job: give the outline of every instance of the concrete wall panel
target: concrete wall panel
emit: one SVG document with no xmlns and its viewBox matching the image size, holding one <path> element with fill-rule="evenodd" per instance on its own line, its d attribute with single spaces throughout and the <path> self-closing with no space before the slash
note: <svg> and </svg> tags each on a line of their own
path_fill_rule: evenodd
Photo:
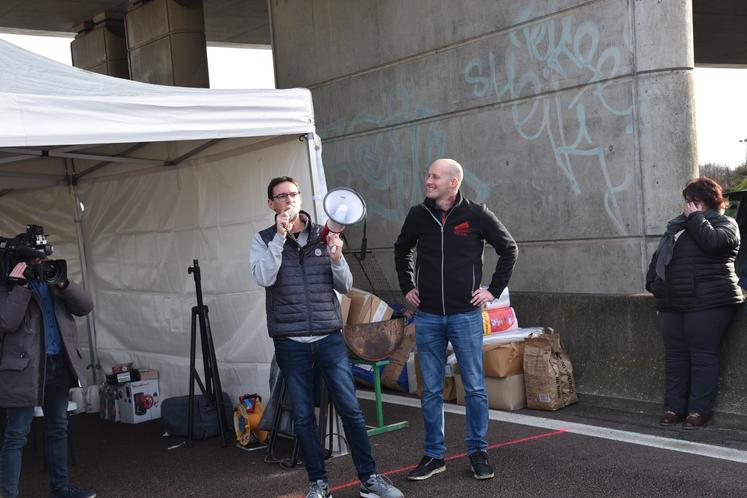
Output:
<svg viewBox="0 0 747 498">
<path fill-rule="evenodd" d="M 694 68 L 693 20 L 692 0 L 687 0 L 672 2 L 664 2 L 657 0 L 637 0 L 634 4 L 635 8 L 636 40 L 636 60 L 638 72 L 657 70 L 661 68 Z"/>
<path fill-rule="evenodd" d="M 603 3 L 605 15 L 590 21 L 582 16 L 595 7 L 590 6 L 560 16 L 528 23 L 514 31 L 503 31 L 462 45 L 458 45 L 382 68 L 374 72 L 383 76 L 373 80 L 367 72 L 313 88 L 317 112 L 317 122 L 324 138 L 336 136 L 326 132 L 329 123 L 355 119 L 355 115 L 364 107 L 360 105 L 371 93 L 386 95 L 407 93 L 407 99 L 416 102 L 422 110 L 421 117 L 433 116 L 511 101 L 583 85 L 592 85 L 583 92 L 595 91 L 603 94 L 605 84 L 600 82 L 631 73 L 633 60 L 629 22 L 624 2 L 607 0 Z M 350 92 L 353 101 L 337 99 L 341 92 Z M 390 120 L 389 125 L 399 124 Z"/>
<path fill-rule="evenodd" d="M 639 79 L 638 88 L 640 135 L 640 163 L 642 175 L 645 233 L 650 235 L 663 233 L 667 221 L 681 212 L 683 206 L 681 192 L 687 179 L 698 175 L 692 72 L 688 71 L 646 74 Z"/>
<path fill-rule="evenodd" d="M 681 211 L 680 190 L 695 172 L 696 156 L 692 95 L 692 17 L 689 3 L 648 0 L 560 0 L 513 2 L 424 0 L 396 1 L 275 0 L 271 4 L 279 87 L 306 86 L 312 89 L 319 131 L 324 141 L 323 157 L 329 185 L 350 185 L 364 193 L 369 207 L 369 246 L 392 289 L 377 289 L 378 293 L 398 295 L 391 247 L 409 207 L 423 200 L 423 177 L 429 162 L 439 157 L 453 157 L 465 166 L 464 194 L 491 207 L 519 241 L 520 257 L 510 287 L 528 298 L 516 300 L 521 325 L 551 325 L 565 333 L 579 367 L 578 385 L 581 393 L 660 402 L 661 366 L 628 383 L 633 373 L 650 367 L 653 338 L 658 338 L 654 313 L 644 319 L 640 314 L 653 303 L 636 296 L 644 290 L 645 269 L 666 221 Z M 486 281 L 497 258 L 490 248 L 485 253 Z M 354 249 L 360 242 L 360 226 L 346 232 Z"/>
<path fill-rule="evenodd" d="M 657 2 L 608 0 L 511 3 L 475 2 L 358 2 L 341 11 L 339 1 L 315 0 L 309 3 L 273 2 L 273 21 L 282 53 L 278 53 L 279 87 L 300 83 L 312 86 L 319 132 L 325 142 L 324 161 L 332 184 L 350 184 L 361 190 L 369 203 L 369 226 L 376 227 L 368 244 L 385 250 L 395 239 L 408 208 L 422 200 L 422 175 L 431 160 L 443 155 L 459 160 L 466 169 L 464 193 L 496 210 L 520 243 L 572 243 L 574 251 L 558 251 L 563 257 L 541 290 L 551 292 L 641 292 L 642 276 L 621 279 L 613 286 L 595 281 L 595 273 L 568 289 L 561 266 L 574 264 L 575 250 L 602 268 L 608 253 L 597 251 L 597 240 L 623 239 L 613 257 L 616 264 L 642 274 L 647 262 L 646 236 L 662 232 L 663 222 L 672 217 L 682 183 L 691 175 L 695 157 L 690 78 L 680 70 L 692 49 L 682 48 L 670 56 L 656 56 L 655 46 L 668 38 L 679 44 L 692 22 L 681 6 L 663 6 Z M 282 64 L 282 55 L 305 49 L 300 42 L 311 46 L 311 57 L 295 57 L 296 64 Z M 658 20 L 666 20 L 664 31 L 653 35 Z M 646 64 L 643 76 L 635 65 L 638 56 Z M 322 64 L 312 64 L 320 52 L 328 55 Z M 525 277 L 524 289 L 541 282 Z"/>
<path fill-rule="evenodd" d="M 79 33 L 71 43 L 71 51 L 73 66 L 102 74 L 129 79 L 129 72 L 123 19 L 106 19 L 94 26 L 91 30 Z"/>
<path fill-rule="evenodd" d="M 166 85 L 197 87 L 209 87 L 206 44 L 204 29 L 204 16 L 201 0 L 156 0 L 136 5 L 126 14 L 126 31 L 131 75 L 133 80 Z"/>
<path fill-rule="evenodd" d="M 132 80 L 164 85 L 173 85 L 173 69 L 169 60 L 164 61 L 164 53 L 170 53 L 170 40 L 164 37 L 133 50 L 129 50 L 129 59 L 131 78 Z"/>
<path fill-rule="evenodd" d="M 294 60 L 295 64 L 276 66 L 277 81 L 283 81 L 283 87 L 306 86 L 356 72 L 379 63 L 377 2 L 368 1 L 352 3 L 345 0 L 307 0 L 303 1 L 273 0 L 271 7 L 275 37 L 273 47 L 276 60 Z"/>
<path fill-rule="evenodd" d="M 330 180 L 338 184 L 360 181 L 358 187 L 367 198 L 371 224 L 401 222 L 410 206 L 423 200 L 423 174 L 430 161 L 442 155 L 457 157 L 466 169 L 464 188 L 470 198 L 507 212 L 506 222 L 518 240 L 547 240 L 618 236 L 640 233 L 639 197 L 634 138 L 630 132 L 631 114 L 616 114 L 609 109 L 630 109 L 632 105 L 632 88 L 629 80 L 618 80 L 604 89 L 604 101 L 590 91 L 583 94 L 573 90 L 478 110 L 438 120 L 420 120 L 417 124 L 388 128 L 391 122 L 410 122 L 433 113 L 428 107 L 414 104 L 404 89 L 388 97 L 390 104 L 384 114 L 362 113 L 346 127 L 339 120 L 334 133 L 355 134 L 359 123 L 380 131 L 325 141 L 324 158 Z M 382 206 L 381 193 L 389 200 L 393 195 L 397 202 L 388 200 Z M 391 236 L 382 240 L 384 246 L 391 243 Z M 413 176 L 417 179 L 417 189 L 411 186 Z"/>
<path fill-rule="evenodd" d="M 168 11 L 165 1 L 157 1 L 142 3 L 135 9 L 128 12 L 126 18 L 126 35 L 128 48 L 132 50 L 152 41 L 153 40 L 167 35 L 169 31 L 169 26 Z"/>
<path fill-rule="evenodd" d="M 274 47 L 278 59 L 289 59 L 300 46 L 306 47 L 304 55 L 296 64 L 284 66 L 278 73 L 278 80 L 289 86 L 312 86 L 319 83 L 395 62 L 407 58 L 502 30 L 577 7 L 597 3 L 583 0 L 558 0 L 497 3 L 493 0 L 476 0 L 465 2 L 442 0 L 404 2 L 396 0 L 351 2 L 344 0 L 272 0 L 271 7 L 275 37 Z M 307 29 L 298 29 L 306 24 Z"/>
<path fill-rule="evenodd" d="M 520 256 L 510 284 L 511 289 L 520 292 L 612 294 L 630 293 L 630 289 L 643 288 L 643 276 L 638 270 L 638 262 L 641 257 L 641 246 L 638 241 L 631 239 L 596 239 L 562 242 L 564 243 L 536 243 L 520 244 Z M 494 269 L 496 257 L 488 247 L 485 260 L 489 268 Z"/>
<path fill-rule="evenodd" d="M 206 42 L 204 33 L 185 32 L 172 34 L 170 38 L 173 69 L 173 85 L 177 86 L 196 87 L 209 87 L 208 72 L 208 65 L 206 49 Z"/>
</svg>

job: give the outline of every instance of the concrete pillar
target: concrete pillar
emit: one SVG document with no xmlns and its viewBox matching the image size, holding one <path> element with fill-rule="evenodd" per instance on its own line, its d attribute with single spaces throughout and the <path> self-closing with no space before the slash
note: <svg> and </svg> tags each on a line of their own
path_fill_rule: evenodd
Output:
<svg viewBox="0 0 747 498">
<path fill-rule="evenodd" d="M 580 393 L 660 403 L 663 359 L 653 300 L 643 293 L 645 270 L 666 222 L 681 211 L 681 188 L 697 172 L 693 101 L 693 17 L 691 0 L 664 2 L 660 0 L 536 0 L 497 2 L 493 0 L 413 0 L 408 2 L 327 0 L 277 0 L 270 2 L 277 88 L 301 86 L 312 90 L 318 132 L 324 141 L 323 156 L 328 186 L 350 186 L 364 194 L 368 208 L 368 264 L 375 261 L 381 268 L 366 267 L 367 276 L 379 269 L 390 289 L 378 280 L 376 292 L 391 291 L 401 299 L 394 270 L 392 248 L 408 210 L 424 198 L 424 174 L 431 160 L 451 156 L 466 168 L 462 191 L 472 200 L 489 205 L 519 242 L 520 254 L 510 287 L 520 326 L 551 326 L 560 331 L 573 359 Z M 742 401 L 747 395 L 747 382 L 726 389 L 718 410 L 747 414 Z M 487 283 L 495 267 L 495 253 L 487 247 L 482 283 Z M 355 225 L 345 232 L 354 248 L 362 238 Z M 747 348 L 745 335 L 734 334 L 735 352 Z M 647 370 L 656 363 L 656 376 Z M 355 284 L 366 288 L 364 277 Z"/>
<path fill-rule="evenodd" d="M 201 0 L 138 0 L 132 2 L 125 18 L 125 22 L 131 79 L 138 81 L 164 85 L 195 87 L 209 87 L 208 70 L 203 6 Z"/>
<path fill-rule="evenodd" d="M 73 66 L 106 75 L 129 79 L 129 72 L 124 24 L 124 14 L 117 12 L 104 12 L 74 28 L 77 33 L 76 37 L 71 43 L 71 50 Z"/>
</svg>

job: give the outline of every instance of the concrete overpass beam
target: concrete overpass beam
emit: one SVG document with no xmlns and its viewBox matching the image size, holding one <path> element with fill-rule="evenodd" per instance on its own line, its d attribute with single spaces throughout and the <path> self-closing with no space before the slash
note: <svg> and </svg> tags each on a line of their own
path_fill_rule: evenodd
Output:
<svg viewBox="0 0 747 498">
<path fill-rule="evenodd" d="M 166 85 L 209 88 L 209 83 L 203 6 L 201 0 L 138 0 L 132 2 L 125 18 L 125 22 L 131 79 L 143 82 Z"/>
<path fill-rule="evenodd" d="M 73 66 L 106 75 L 129 79 L 129 72 L 123 13 L 115 12 L 104 12 L 74 28 L 78 34 L 71 43 L 71 50 Z"/>
</svg>

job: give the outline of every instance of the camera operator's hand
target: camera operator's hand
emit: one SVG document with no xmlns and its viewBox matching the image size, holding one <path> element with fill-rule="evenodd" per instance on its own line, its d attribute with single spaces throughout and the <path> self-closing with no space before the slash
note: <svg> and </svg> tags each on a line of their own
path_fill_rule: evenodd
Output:
<svg viewBox="0 0 747 498">
<path fill-rule="evenodd" d="M 28 267 L 25 262 L 19 262 L 12 270 L 9 275 L 10 279 L 14 281 L 20 285 L 26 285 L 28 282 L 25 273 Z"/>
</svg>

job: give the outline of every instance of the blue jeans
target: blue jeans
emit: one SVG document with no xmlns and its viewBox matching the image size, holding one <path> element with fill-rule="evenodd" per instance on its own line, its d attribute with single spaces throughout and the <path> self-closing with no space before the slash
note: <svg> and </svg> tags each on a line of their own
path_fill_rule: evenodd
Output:
<svg viewBox="0 0 747 498">
<path fill-rule="evenodd" d="M 328 481 L 324 463 L 324 453 L 317 428 L 314 411 L 314 373 L 315 367 L 323 378 L 331 399 L 342 420 L 349 448 L 360 480 L 364 482 L 376 471 L 364 419 L 356 395 L 347 349 L 342 338 L 342 334 L 338 331 L 316 342 L 304 343 L 287 339 L 274 339 L 277 362 L 285 378 L 293 403 L 294 431 L 302 453 L 308 475 L 309 481 L 323 480 Z"/>
<path fill-rule="evenodd" d="M 443 386 L 447 343 L 451 342 L 455 352 L 465 392 L 467 432 L 466 442 L 468 454 L 486 450 L 487 444 L 485 437 L 488 426 L 488 401 L 484 378 L 482 345 L 483 337 L 483 324 L 480 309 L 473 312 L 446 315 L 438 315 L 418 311 L 415 320 L 418 358 L 424 385 L 421 406 L 425 426 L 424 443 L 424 452 L 427 457 L 442 459 L 446 451 L 444 437 Z"/>
<path fill-rule="evenodd" d="M 43 409 L 46 436 L 45 445 L 46 462 L 50 481 L 50 487 L 53 493 L 68 487 L 68 469 L 67 456 L 68 420 L 67 416 L 68 394 L 71 384 L 71 376 L 63 356 L 47 357 L 46 364 L 46 372 L 45 393 Z M 22 454 L 33 419 L 34 407 L 7 407 L 6 412 L 6 423 L 3 446 L 0 452 L 0 494 L 6 498 L 15 498 L 19 492 L 18 487 L 21 471 Z"/>
<path fill-rule="evenodd" d="M 665 409 L 681 415 L 689 413 L 697 413 L 710 416 L 716 398 L 719 372 L 719 356 L 722 337 L 736 311 L 735 305 L 692 312 L 661 312 L 661 323 L 665 354 L 666 385 L 665 396 Z"/>
</svg>

